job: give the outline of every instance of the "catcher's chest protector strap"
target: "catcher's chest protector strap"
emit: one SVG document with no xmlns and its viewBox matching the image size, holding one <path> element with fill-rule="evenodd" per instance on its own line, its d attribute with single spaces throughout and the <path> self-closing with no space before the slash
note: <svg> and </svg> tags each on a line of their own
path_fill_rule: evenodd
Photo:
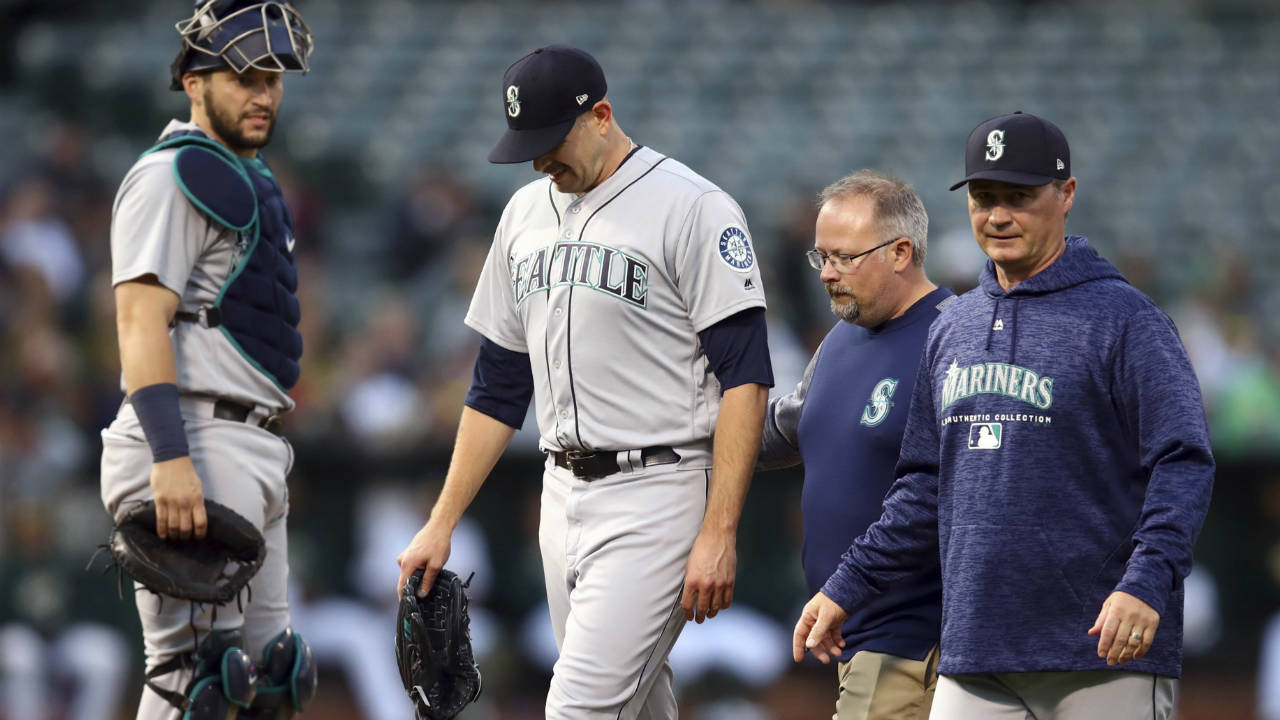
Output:
<svg viewBox="0 0 1280 720">
<path fill-rule="evenodd" d="M 241 634 L 239 630 L 214 631 L 203 640 L 194 654 L 178 656 L 148 672 L 146 676 L 146 686 L 183 712 L 182 720 L 225 720 L 235 717 L 239 708 L 248 708 L 254 700 L 258 689 L 258 674 L 248 655 L 241 647 Z M 162 688 L 151 681 L 155 678 L 192 665 L 196 668 L 184 694 Z"/>
<path fill-rule="evenodd" d="M 314 698 L 318 681 L 316 665 L 311 650 L 300 635 L 287 627 L 266 646 L 260 667 L 261 681 L 253 706 L 253 710 L 282 708 L 283 713 L 271 717 L 289 717 L 294 712 L 302 712 Z"/>
</svg>

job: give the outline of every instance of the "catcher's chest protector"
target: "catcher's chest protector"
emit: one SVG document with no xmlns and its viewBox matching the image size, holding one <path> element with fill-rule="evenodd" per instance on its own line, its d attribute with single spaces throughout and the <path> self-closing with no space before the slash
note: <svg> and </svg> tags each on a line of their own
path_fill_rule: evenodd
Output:
<svg viewBox="0 0 1280 720">
<path fill-rule="evenodd" d="M 179 147 L 174 170 L 185 196 L 216 223 L 237 233 L 237 263 L 213 306 L 206 308 L 204 321 L 221 329 L 239 352 L 281 389 L 288 392 L 298 380 L 302 341 L 297 328 L 300 318 L 300 306 L 296 298 L 297 274 L 294 258 L 295 239 L 291 214 L 271 170 L 261 158 L 240 158 L 199 131 L 179 131 L 146 152 Z"/>
</svg>

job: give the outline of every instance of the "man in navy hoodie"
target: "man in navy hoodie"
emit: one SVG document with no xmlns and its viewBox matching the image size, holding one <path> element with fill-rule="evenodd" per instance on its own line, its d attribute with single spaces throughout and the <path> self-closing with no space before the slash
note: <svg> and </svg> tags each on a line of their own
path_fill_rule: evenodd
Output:
<svg viewBox="0 0 1280 720">
<path fill-rule="evenodd" d="M 990 259 L 976 288 L 951 304 L 931 327 L 911 403 L 897 474 L 880 519 L 847 550 L 838 569 L 804 610 L 795 630 L 795 652 L 808 649 L 821 659 L 841 651 L 840 622 L 918 568 L 940 558 L 943 586 L 940 676 L 932 718 L 1168 718 L 1181 669 L 1183 580 L 1191 568 L 1192 547 L 1209 505 L 1214 469 L 1200 390 L 1173 322 L 1079 236 L 1064 235 L 1076 188 L 1066 138 L 1051 122 L 1019 112 L 985 121 L 968 138 L 965 184 L 974 236 Z"/>
<path fill-rule="evenodd" d="M 881 504 L 893 480 L 910 399 L 929 326 L 955 294 L 930 282 L 924 270 L 929 218 L 915 189 L 899 179 L 863 169 L 833 183 L 821 192 L 814 248 L 806 254 L 830 294 L 832 311 L 840 320 L 823 340 L 795 391 L 770 401 L 757 466 L 768 470 L 804 463 L 805 479 L 802 494 L 804 571 L 811 591 L 817 592 L 835 569 L 849 544 L 879 518 Z M 941 580 L 936 560 L 855 611 L 842 625 L 836 720 L 927 720 L 936 685 L 941 606 Z"/>
</svg>

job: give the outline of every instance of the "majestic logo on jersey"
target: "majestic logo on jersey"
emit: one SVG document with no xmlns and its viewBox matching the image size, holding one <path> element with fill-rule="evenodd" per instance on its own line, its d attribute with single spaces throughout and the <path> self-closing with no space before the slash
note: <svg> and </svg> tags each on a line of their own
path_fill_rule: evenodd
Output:
<svg viewBox="0 0 1280 720">
<path fill-rule="evenodd" d="M 513 296 L 517 307 L 531 295 L 557 287 L 570 285 L 588 287 L 642 308 L 647 308 L 647 287 L 649 264 L 614 248 L 592 242 L 561 242 L 512 261 L 511 272 Z"/>
<path fill-rule="evenodd" d="M 997 449 L 1001 447 L 1002 441 L 1002 423 L 971 423 L 968 445 L 968 449 Z"/>
<path fill-rule="evenodd" d="M 996 161 L 1003 155 L 1005 147 L 1004 142 L 1005 132 L 998 129 L 990 132 L 987 137 L 987 150 L 985 154 L 985 159 L 992 162 Z"/>
<path fill-rule="evenodd" d="M 521 104 L 519 100 L 519 88 L 515 85 L 509 85 L 506 90 L 507 114 L 512 118 L 518 117 L 521 111 Z"/>
<path fill-rule="evenodd" d="M 882 423 L 888 415 L 892 405 L 892 398 L 899 383 L 898 379 L 890 378 L 884 378 L 875 385 L 861 417 L 861 424 L 868 427 L 875 427 Z"/>
<path fill-rule="evenodd" d="M 953 360 L 946 373 L 942 388 L 942 401 L 939 408 L 940 412 L 959 400 L 978 394 L 998 394 L 1017 399 L 1041 409 L 1048 409 L 1052 404 L 1053 378 L 1041 376 L 1032 370 L 1018 366 L 1004 363 L 980 363 L 964 368 L 958 367 L 958 360 Z"/>
<path fill-rule="evenodd" d="M 735 226 L 727 226 L 719 236 L 719 252 L 722 259 L 735 270 L 741 272 L 749 272 L 754 264 L 754 256 L 750 243 L 744 230 Z"/>
</svg>

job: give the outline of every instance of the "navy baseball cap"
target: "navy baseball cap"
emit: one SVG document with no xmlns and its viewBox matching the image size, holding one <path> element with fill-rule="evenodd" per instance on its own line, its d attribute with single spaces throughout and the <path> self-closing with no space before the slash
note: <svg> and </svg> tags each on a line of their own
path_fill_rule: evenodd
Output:
<svg viewBox="0 0 1280 720">
<path fill-rule="evenodd" d="M 983 122 L 974 129 L 968 138 L 965 156 L 966 177 L 949 188 L 954 191 L 972 180 L 985 179 L 1026 186 L 1041 186 L 1056 180 L 1065 180 L 1071 178 L 1069 146 L 1063 132 L 1051 122 L 1034 115 L 1017 111 L 1012 114 L 996 117 Z"/>
<path fill-rule="evenodd" d="M 488 155 L 489 161 L 497 164 L 520 163 L 535 159 L 551 151 L 565 139 L 577 117 L 605 97 L 607 86 L 603 71 L 597 61 L 585 51 L 564 45 L 550 45 L 533 51 L 514 62 L 505 72 L 503 82 L 503 106 L 509 128 Z"/>
<path fill-rule="evenodd" d="M 313 48 L 313 40 L 309 29 L 299 14 L 287 0 L 194 0 L 195 14 L 175 25 L 182 38 L 183 44 L 171 66 L 171 90 L 182 90 L 182 78 L 185 73 L 228 67 L 239 75 L 250 67 L 273 72 L 308 72 L 308 61 Z"/>
</svg>

